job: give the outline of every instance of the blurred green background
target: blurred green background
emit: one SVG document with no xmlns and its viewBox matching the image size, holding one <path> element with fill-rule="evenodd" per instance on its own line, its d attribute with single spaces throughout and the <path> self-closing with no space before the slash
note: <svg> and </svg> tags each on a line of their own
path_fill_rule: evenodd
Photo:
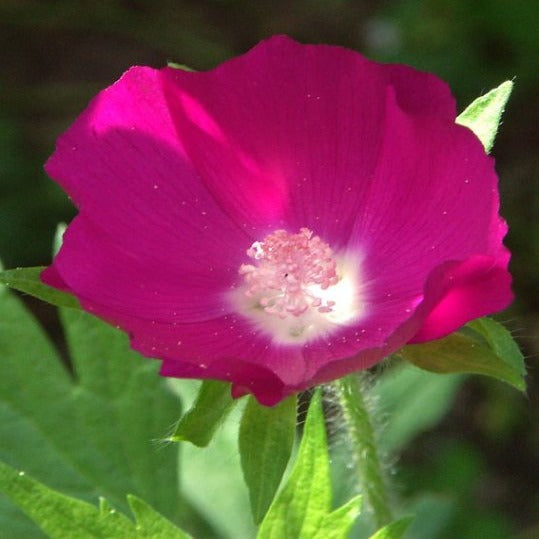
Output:
<svg viewBox="0 0 539 539">
<path fill-rule="evenodd" d="M 100 1 L 54 0 L 0 0 L 0 255 L 6 267 L 47 264 L 56 223 L 70 220 L 75 212 L 63 192 L 43 174 L 42 165 L 53 149 L 55 140 L 97 91 L 112 83 L 132 64 L 160 66 L 171 60 L 200 69 L 210 68 L 223 60 L 243 52 L 266 36 L 284 32 L 303 42 L 340 44 L 382 61 L 399 61 L 438 74 L 450 84 L 461 108 L 505 79 L 515 78 L 516 86 L 493 152 L 501 180 L 502 212 L 511 226 L 507 242 L 513 253 L 512 270 L 517 301 L 500 319 L 514 332 L 527 356 L 530 371 L 528 398 L 503 385 L 480 377 L 469 378 L 460 388 L 441 424 L 416 437 L 395 464 L 399 495 L 413 499 L 440 522 L 439 528 L 417 530 L 414 537 L 539 538 L 539 422 L 536 413 L 539 392 L 535 366 L 539 348 L 539 184 L 537 180 L 539 157 L 539 68 L 538 0 L 511 2 L 507 0 L 399 0 L 389 1 L 347 0 L 273 1 L 219 0 L 178 1 L 122 0 Z M 52 317 L 46 308 L 31 304 L 46 321 Z"/>
</svg>

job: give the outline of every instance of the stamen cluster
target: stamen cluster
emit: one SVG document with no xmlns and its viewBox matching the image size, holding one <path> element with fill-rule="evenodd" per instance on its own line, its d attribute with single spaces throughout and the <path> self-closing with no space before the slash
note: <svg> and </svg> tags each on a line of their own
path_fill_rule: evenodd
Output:
<svg viewBox="0 0 539 539">
<path fill-rule="evenodd" d="M 336 265 L 331 248 L 319 236 L 314 236 L 312 231 L 306 228 L 301 228 L 299 233 L 293 234 L 281 229 L 270 234 L 262 241 L 254 242 L 247 251 L 247 255 L 254 260 L 256 264 L 243 264 L 238 271 L 244 278 L 247 285 L 245 296 L 258 298 L 259 305 L 266 312 L 283 319 L 290 315 L 299 317 L 312 307 L 320 313 L 331 313 L 336 301 L 324 299 L 320 292 L 339 282 Z"/>
</svg>

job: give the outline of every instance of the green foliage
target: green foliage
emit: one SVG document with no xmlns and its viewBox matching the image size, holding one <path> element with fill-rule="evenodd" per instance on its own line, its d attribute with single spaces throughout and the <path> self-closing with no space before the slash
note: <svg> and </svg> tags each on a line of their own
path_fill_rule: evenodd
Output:
<svg viewBox="0 0 539 539">
<path fill-rule="evenodd" d="M 120 513 L 111 508 L 106 500 L 101 499 L 98 507 L 60 493 L 27 476 L 24 472 L 18 472 L 0 461 L 0 491 L 32 518 L 51 539 L 79 539 L 92 538 L 113 539 L 117 538 L 188 539 L 188 535 L 175 526 L 143 501 L 133 496 L 129 496 L 129 503 L 136 520 L 136 524 Z"/>
<path fill-rule="evenodd" d="M 160 514 L 144 501 L 132 495 L 128 495 L 128 501 L 136 521 L 136 537 L 142 539 L 188 539 L 190 536 L 181 530 Z"/>
<path fill-rule="evenodd" d="M 529 336 L 528 353 L 535 355 L 534 320 L 536 309 L 538 231 L 534 221 L 538 201 L 536 185 L 531 181 L 536 161 L 537 85 L 539 71 L 535 67 L 539 52 L 538 1 L 487 0 L 475 3 L 468 0 L 399 0 L 360 10 L 358 3 L 324 0 L 290 10 L 262 8 L 257 2 L 221 2 L 179 3 L 169 0 L 161 3 L 113 1 L 101 4 L 46 0 L 0 3 L 2 59 L 0 138 L 0 252 L 10 266 L 43 263 L 50 251 L 48 234 L 59 220 L 71 218 L 73 211 L 61 190 L 38 172 L 53 147 L 55 138 L 86 104 L 89 98 L 111 81 L 111 73 L 119 75 L 126 65 L 170 57 L 206 69 L 254 44 L 270 27 L 286 31 L 304 42 L 332 41 L 367 53 L 369 46 L 383 60 L 399 61 L 437 73 L 447 80 L 461 103 L 514 74 L 519 82 L 510 125 L 505 126 L 498 169 L 509 196 L 504 200 L 504 213 L 511 226 L 512 267 L 519 296 L 516 315 L 525 336 Z M 465 388 L 467 424 L 451 425 L 451 431 L 424 433 L 443 418 L 464 378 L 460 375 L 433 376 L 413 367 L 397 366 L 381 374 L 379 404 L 387 414 L 382 439 L 387 448 L 403 448 L 423 431 L 422 442 L 407 451 L 397 468 L 423 467 L 435 457 L 429 476 L 449 476 L 458 466 L 447 466 L 447 455 L 438 458 L 439 449 L 457 431 L 461 437 L 472 436 L 481 449 L 480 460 L 499 463 L 475 482 L 476 496 L 462 499 L 460 482 L 444 490 L 421 495 L 416 475 L 402 480 L 403 497 L 418 495 L 417 518 L 407 533 L 411 539 L 498 537 L 513 536 L 491 515 L 478 515 L 477 491 L 483 492 L 485 484 L 495 484 L 498 518 L 509 505 L 518 522 L 530 521 L 534 514 L 532 474 L 521 473 L 528 453 L 536 456 L 537 420 L 523 398 L 505 385 L 478 378 Z M 181 447 L 184 489 L 213 520 L 232 526 L 226 538 L 253 537 L 232 528 L 248 513 L 247 498 L 242 516 L 240 502 L 233 512 L 228 505 L 241 497 L 241 476 L 235 450 L 235 409 L 204 452 L 188 443 Z M 46 430 L 38 423 L 42 438 L 10 434 L 9 407 L 0 397 L 0 453 L 23 454 L 33 449 L 33 467 L 52 477 L 58 471 L 58 482 L 71 489 L 77 482 L 65 478 L 65 467 L 51 465 Z M 5 522 L 12 524 L 6 539 L 44 537 L 15 519 L 15 508 L 0 498 L 0 536 L 6 532 Z M 0 385 L 13 383 L 24 402 L 27 385 L 0 367 Z M 54 64 L 42 61 L 42 43 L 57 44 Z M 19 344 L 27 354 L 36 349 L 32 336 L 19 332 Z M 511 427 L 493 427 L 511 413 Z M 451 522 L 462 512 L 459 531 L 451 530 Z M 169 382 L 165 385 L 184 388 L 192 382 Z M 477 528 L 488 517 L 497 534 L 487 527 Z M 34 376 L 46 385 L 50 383 L 40 370 Z M 433 454 L 421 455 L 425 444 L 436 449 Z M 6 361 L 5 346 L 0 341 L 1 361 Z M 490 423 L 489 440 L 481 438 Z M 481 497 L 481 505 L 491 503 L 490 497 Z M 370 28 L 377 29 L 372 40 L 367 34 Z M 519 480 L 515 491 L 511 474 Z M 195 537 L 211 537 L 208 531 Z M 81 37 L 92 35 L 91 43 Z"/>
<path fill-rule="evenodd" d="M 245 480 L 249 490 L 252 514 L 256 524 L 260 523 L 272 501 L 281 481 L 292 452 L 295 437 L 297 398 L 293 396 L 285 400 L 272 408 L 260 405 L 254 398 L 250 397 L 242 417 L 239 433 L 239 446 L 242 468 Z"/>
<path fill-rule="evenodd" d="M 511 335 L 502 325 L 489 318 L 483 318 L 471 322 L 460 331 L 438 340 L 420 344 L 408 345 L 399 351 L 398 355 L 421 368 L 432 372 L 443 373 L 457 373 L 461 372 L 481 374 L 487 375 L 506 382 L 523 392 L 526 387 L 524 378 L 526 374 L 523 356 Z"/>
<path fill-rule="evenodd" d="M 414 517 L 403 517 L 385 526 L 372 535 L 370 539 L 401 539 L 404 535 L 412 521 Z"/>
<path fill-rule="evenodd" d="M 85 502 L 66 496 L 48 488 L 27 476 L 24 472 L 18 472 L 0 462 L 0 491 L 16 504 L 43 529 L 46 534 L 53 539 L 60 539 L 125 537 L 134 536 L 133 524 L 123 515 L 113 510 L 107 511 L 102 511 L 97 507 Z"/>
<path fill-rule="evenodd" d="M 127 512 L 126 493 L 133 493 L 143 498 L 172 520 L 179 521 L 187 508 L 177 493 L 177 447 L 160 443 L 167 428 L 172 424 L 180 409 L 180 402 L 167 388 L 164 380 L 157 376 L 157 363 L 143 358 L 129 349 L 126 336 L 82 311 L 68 309 L 61 312 L 74 374 L 67 370 L 48 338 L 22 305 L 20 301 L 4 289 L 0 290 L 0 458 L 9 464 L 28 473 L 54 488 L 87 501 L 97 501 L 98 495 L 105 495 L 116 508 Z M 18 530 L 21 536 L 32 538 L 42 536 L 4 500 L 0 500 L 0 530 Z"/>
<path fill-rule="evenodd" d="M 188 441 L 199 447 L 204 447 L 209 444 L 216 430 L 222 423 L 233 408 L 236 402 L 231 396 L 231 391 L 230 384 L 218 381 L 209 380 L 202 383 L 195 401 L 192 407 L 180 420 L 174 432 L 168 439 L 173 442 Z"/>
<path fill-rule="evenodd" d="M 355 496 L 343 505 L 330 513 L 323 516 L 315 533 L 313 539 L 345 539 L 348 535 L 349 531 L 360 512 L 362 504 L 362 496 Z"/>
<path fill-rule="evenodd" d="M 482 458 L 480 453 L 469 441 L 439 440 L 436 451 L 426 454 L 418 466 L 399 471 L 400 479 L 404 480 L 407 486 L 406 499 L 406 512 L 415 514 L 415 518 L 405 536 L 410 539 L 430 539 L 435 536 L 443 539 L 462 538 L 471 539 L 487 537 L 491 539 L 503 539 L 514 536 L 509 520 L 502 512 L 485 504 L 476 504 L 477 489 L 479 485 L 483 485 L 489 471 L 488 465 Z"/>
<path fill-rule="evenodd" d="M 19 291 L 30 295 L 54 305 L 61 307 L 80 308 L 78 300 L 73 296 L 48 286 L 41 282 L 40 277 L 41 273 L 46 267 L 28 267 L 26 268 L 17 268 L 0 272 L 0 283 Z"/>
<path fill-rule="evenodd" d="M 456 122 L 471 129 L 481 141 L 487 153 L 491 151 L 499 126 L 502 115 L 513 88 L 513 81 L 506 81 L 486 94 L 476 99 L 457 117 Z"/>
<path fill-rule="evenodd" d="M 241 398 L 226 420 L 217 430 L 208 446 L 201 448 L 190 443 L 178 444 L 181 456 L 181 486 L 182 496 L 190 502 L 213 528 L 214 533 L 210 535 L 207 531 L 191 532 L 198 539 L 224 539 L 253 538 L 257 532 L 250 514 L 250 501 L 243 477 L 238 449 L 238 428 L 241 418 L 242 408 L 246 400 Z M 185 381 L 171 380 L 173 386 L 178 386 L 185 399 Z"/>
<path fill-rule="evenodd" d="M 331 503 L 332 493 L 329 472 L 329 459 L 320 389 L 314 395 L 309 408 L 303 436 L 293 469 L 287 482 L 272 504 L 259 529 L 257 539 L 305 539 L 313 537 L 322 537 L 321 533 L 331 532 L 331 537 L 340 539 L 345 537 L 359 512 L 361 498 L 357 497 L 350 501 L 346 508 L 340 508 L 331 513 Z"/>
<path fill-rule="evenodd" d="M 457 391 L 464 379 L 463 375 L 432 376 L 432 374 L 408 364 L 394 365 L 381 375 L 372 390 L 372 394 L 379 404 L 381 412 L 386 416 L 385 425 L 380 434 L 380 444 L 386 451 L 395 452 L 406 446 L 420 433 L 436 425 L 451 407 Z"/>
</svg>

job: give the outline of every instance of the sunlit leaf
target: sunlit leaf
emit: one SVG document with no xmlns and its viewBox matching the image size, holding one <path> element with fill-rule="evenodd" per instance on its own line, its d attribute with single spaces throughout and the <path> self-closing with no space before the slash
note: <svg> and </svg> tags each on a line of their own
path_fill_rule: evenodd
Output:
<svg viewBox="0 0 539 539">
<path fill-rule="evenodd" d="M 129 349 L 127 336 L 80 310 L 66 309 L 61 313 L 74 375 L 65 367 L 56 350 L 40 327 L 15 296 L 4 290 L 0 298 L 0 455 L 5 462 L 28 473 L 53 488 L 89 502 L 97 503 L 99 495 L 105 496 L 115 508 L 128 513 L 126 495 L 131 492 L 144 499 L 174 522 L 182 522 L 194 515 L 178 494 L 177 480 L 177 446 L 163 444 L 162 440 L 181 409 L 179 401 L 168 389 L 168 384 L 157 374 L 159 363 L 141 357 Z M 24 537 L 42 537 L 39 533 L 33 532 L 30 523 L 5 502 L 0 499 L 0 529 L 24 529 Z"/>
<path fill-rule="evenodd" d="M 195 401 L 192 407 L 180 420 L 174 432 L 168 439 L 174 442 L 188 441 L 200 447 L 203 447 L 209 444 L 216 430 L 222 423 L 237 402 L 231 397 L 230 383 L 208 380 L 202 383 Z"/>
<path fill-rule="evenodd" d="M 25 512 L 30 518 L 36 522 L 51 539 L 78 539 L 84 537 L 107 538 L 134 537 L 135 531 L 133 523 L 126 517 L 113 509 L 104 511 L 98 507 L 74 498 L 64 495 L 49 488 L 29 477 L 23 472 L 18 472 L 0 462 L 0 491 Z"/>
<path fill-rule="evenodd" d="M 471 129 L 480 140 L 485 148 L 486 153 L 491 151 L 499 126 L 502 115 L 513 88 L 513 81 L 505 81 L 501 85 L 475 100 L 457 117 L 456 122 Z"/>
<path fill-rule="evenodd" d="M 356 497 L 342 507 L 331 512 L 331 501 L 332 495 L 330 478 L 329 457 L 320 390 L 317 390 L 311 400 L 302 439 L 296 460 L 289 478 L 271 506 L 259 529 L 257 539 L 290 539 L 320 537 L 321 530 L 331 530 L 331 534 L 324 537 L 344 538 L 359 510 L 360 499 Z"/>
<path fill-rule="evenodd" d="M 178 528 L 142 500 L 134 496 L 128 496 L 129 504 L 135 518 L 136 524 L 113 508 L 106 499 L 100 498 L 99 507 L 66 495 L 51 489 L 23 473 L 19 472 L 0 462 L 0 491 L 25 512 L 51 539 L 74 539 L 85 538 L 122 539 L 130 537 L 144 539 L 189 539 L 190 536 Z M 3 532 L 10 531 L 4 527 Z"/>
<path fill-rule="evenodd" d="M 292 452 L 295 435 L 297 398 L 293 396 L 285 400 L 272 408 L 260 405 L 254 398 L 250 397 L 244 412 L 240 426 L 239 437 L 239 445 L 243 474 L 249 489 L 252 513 L 255 523 L 259 523 L 263 518 L 274 497 Z"/>
<path fill-rule="evenodd" d="M 331 498 L 331 489 L 329 471 L 329 460 L 325 427 L 320 389 L 314 395 L 310 404 L 303 435 L 296 461 L 288 481 L 273 503 L 261 525 L 257 539 L 313 537 L 325 516 L 330 512 Z"/>
<path fill-rule="evenodd" d="M 397 355 L 426 370 L 439 373 L 473 373 L 487 375 L 508 383 L 523 392 L 526 386 L 524 377 L 526 373 L 523 356 L 511 335 L 502 325 L 489 318 L 483 318 L 471 322 L 461 330 L 442 339 L 420 344 L 409 345 L 400 350 Z"/>
<path fill-rule="evenodd" d="M 346 539 L 350 530 L 356 519 L 360 514 L 362 502 L 362 496 L 359 495 L 353 498 L 339 508 L 324 516 L 313 539 Z"/>
</svg>

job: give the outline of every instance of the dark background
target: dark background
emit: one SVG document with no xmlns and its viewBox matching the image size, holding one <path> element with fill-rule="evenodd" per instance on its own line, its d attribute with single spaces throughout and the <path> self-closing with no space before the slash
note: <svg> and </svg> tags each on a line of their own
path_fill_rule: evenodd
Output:
<svg viewBox="0 0 539 539">
<path fill-rule="evenodd" d="M 538 403 L 537 358 L 539 347 L 539 219 L 538 151 L 539 98 L 539 2 L 535 0 L 513 2 L 506 0 L 401 0 L 391 1 L 313 0 L 309 1 L 257 0 L 152 1 L 148 0 L 75 1 L 69 0 L 0 0 L 0 255 L 5 266 L 44 265 L 50 260 L 50 246 L 57 222 L 70 220 L 75 212 L 62 191 L 42 173 L 42 165 L 54 148 L 54 141 L 99 90 L 112 83 L 131 65 L 142 64 L 160 67 L 169 59 L 196 69 L 207 69 L 232 56 L 243 52 L 266 36 L 284 32 L 303 42 L 340 44 L 382 61 L 399 61 L 438 74 L 450 84 L 462 110 L 470 101 L 510 77 L 516 84 L 493 152 L 501 180 L 502 212 L 511 226 L 506 242 L 513 252 L 512 269 L 517 300 L 513 306 L 499 317 L 514 333 L 527 355 L 530 375 L 528 398 L 499 383 L 474 376 L 463 385 L 453 408 L 439 427 L 419 437 L 405 452 L 397 466 L 403 496 L 425 489 L 458 498 L 460 509 L 453 514 L 444 537 L 539 537 L 539 422 L 535 413 Z"/>
</svg>

